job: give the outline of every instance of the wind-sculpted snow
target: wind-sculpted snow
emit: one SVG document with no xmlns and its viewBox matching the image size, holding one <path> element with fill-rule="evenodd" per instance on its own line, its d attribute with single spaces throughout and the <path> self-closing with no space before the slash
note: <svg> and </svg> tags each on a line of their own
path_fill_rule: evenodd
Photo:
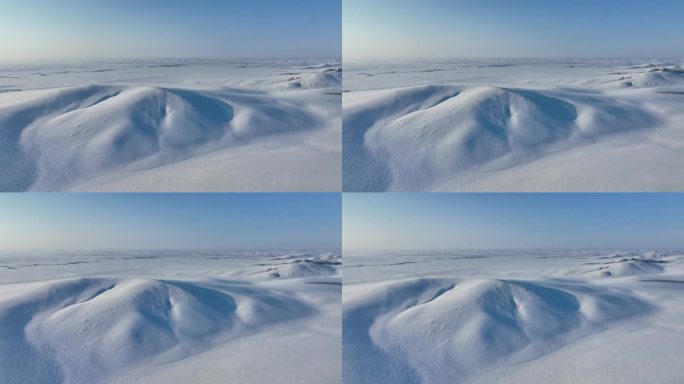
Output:
<svg viewBox="0 0 684 384">
<path fill-rule="evenodd" d="M 325 277 L 338 275 L 342 263 L 341 260 L 334 261 L 311 259 L 304 259 L 291 261 L 284 263 L 265 265 L 266 269 L 255 273 L 251 276 L 270 279 L 289 279 L 309 277 Z"/>
<path fill-rule="evenodd" d="M 609 134 L 651 127 L 658 124 L 659 118 L 641 106 L 597 93 L 565 91 L 539 91 L 511 88 L 489 87 L 461 87 L 428 85 L 385 91 L 369 91 L 353 95 L 346 100 L 344 116 L 344 189 L 350 191 L 404 190 L 429 190 L 441 182 L 456 176 L 464 176 L 485 170 L 491 171 L 509 168 L 528 162 L 552 153 L 594 142 Z"/>
<path fill-rule="evenodd" d="M 346 255 L 343 300 L 343 375 L 345 383 L 399 382 L 404 383 L 534 383 L 553 382 L 564 383 L 591 382 L 596 376 L 609 383 L 641 383 L 645 377 L 658 377 L 659 382 L 675 382 L 680 373 L 678 364 L 667 357 L 679 350 L 682 313 L 680 306 L 684 260 L 682 251 L 559 250 L 501 251 L 450 251 L 362 252 Z M 613 275 L 596 273 L 607 265 Z M 635 273 L 616 273 L 628 270 Z"/>
<path fill-rule="evenodd" d="M 341 150 L 339 135 L 341 70 L 337 67 L 312 69 L 275 63 L 259 65 L 184 62 L 158 66 L 116 65 L 104 72 L 92 70 L 94 63 L 66 71 L 45 70 L 38 79 L 25 70 L 11 68 L 4 71 L 13 74 L 12 79 L 1 79 L 0 84 L 14 80 L 0 94 L 0 162 L 11 165 L 0 168 L 0 191 L 120 190 L 125 191 L 200 191 L 339 190 L 339 158 Z M 291 76 L 280 73 L 288 69 L 297 71 L 297 86 L 283 86 Z"/>
<path fill-rule="evenodd" d="M 0 104 L 0 126 L 13 128 L 0 130 L 2 163 L 15 165 L 7 168 L 0 184 L 1 190 L 59 190 L 77 182 L 110 173 L 154 168 L 169 163 L 178 162 L 193 156 L 244 144 L 259 137 L 320 128 L 322 124 L 316 115 L 303 108 L 258 92 L 252 93 L 225 91 L 207 92 L 149 87 L 86 86 L 56 90 L 28 92 L 20 98 Z"/>
<path fill-rule="evenodd" d="M 91 251 L 46 253 L 0 252 L 0 265 L 7 267 L 0 275 L 0 382 L 9 384 L 146 382 L 152 383 L 216 382 L 231 383 L 253 382 L 259 383 L 274 382 L 263 370 L 279 370 L 283 382 L 299 381 L 307 383 L 340 381 L 340 276 L 336 253 L 301 251 Z M 306 259 L 328 261 L 335 272 L 264 281 L 259 276 L 250 276 L 258 264 L 293 262 Z M 307 366 L 304 370 L 289 371 L 290 366 Z"/>
<path fill-rule="evenodd" d="M 443 383 L 462 382 L 473 376 L 503 364 L 513 364 L 531 360 L 560 347 L 574 338 L 583 337 L 599 330 L 611 321 L 648 312 L 649 305 L 630 295 L 618 291 L 577 289 L 570 285 L 549 285 L 518 281 L 494 280 L 477 280 L 455 281 L 436 279 L 416 279 L 372 287 L 357 294 L 354 289 L 344 293 L 344 363 L 345 383 L 374 382 L 382 377 L 392 382 L 413 383 Z M 371 369 L 380 364 L 382 369 Z"/>
<path fill-rule="evenodd" d="M 387 62 L 351 62 L 345 65 L 343 108 L 343 187 L 345 191 L 518 191 L 522 192 L 543 191 L 681 191 L 683 172 L 672 164 L 682 164 L 682 122 L 684 118 L 684 74 L 680 61 L 605 60 L 461 59 Z"/>
<path fill-rule="evenodd" d="M 665 271 L 665 266 L 671 258 L 659 256 L 656 252 L 655 254 L 637 255 L 628 255 L 618 254 L 606 257 L 598 261 L 589 262 L 577 271 L 580 274 L 585 274 L 592 277 L 609 278 L 615 278 L 644 275 L 652 275 L 661 273 Z"/>
<path fill-rule="evenodd" d="M 661 87 L 684 86 L 684 67 L 663 67 L 661 68 L 652 68 L 643 72 L 629 73 L 625 73 L 618 79 L 618 83 L 621 87 L 628 88 L 652 88 Z"/>
<path fill-rule="evenodd" d="M 330 88 L 340 88 L 342 85 L 342 68 L 326 68 L 317 73 L 302 75 L 297 75 L 289 78 L 287 83 L 289 88 L 319 89 Z"/>
<path fill-rule="evenodd" d="M 64 383 L 98 382 L 120 371 L 127 370 L 147 361 L 162 363 L 178 360 L 222 342 L 256 332 L 264 325 L 308 315 L 314 309 L 282 293 L 248 285 L 211 282 L 189 282 L 140 279 L 118 279 L 78 278 L 16 287 L 17 291 L 4 292 L 0 308 L 0 327 L 3 341 L 0 356 L 0 370 L 6 373 L 5 382 Z"/>
</svg>

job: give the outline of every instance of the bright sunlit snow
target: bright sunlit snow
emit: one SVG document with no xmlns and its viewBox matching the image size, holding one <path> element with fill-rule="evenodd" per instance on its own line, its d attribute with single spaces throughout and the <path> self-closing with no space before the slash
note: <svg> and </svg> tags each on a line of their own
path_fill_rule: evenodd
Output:
<svg viewBox="0 0 684 384">
<path fill-rule="evenodd" d="M 340 383 L 340 329 L 341 259 L 337 253 L 295 251 L 172 251 L 28 252 L 0 252 L 0 369 L 3 383 L 190 383 Z"/>
<path fill-rule="evenodd" d="M 60 61 L 0 64 L 0 162 L 5 165 L 0 170 L 0 191 L 334 191 L 340 188 L 341 63 L 335 60 L 177 60 Z"/>
<path fill-rule="evenodd" d="M 343 121 L 343 182 L 345 191 L 677 191 L 684 187 L 684 150 L 684 68 L 682 60 L 615 59 L 611 60 L 455 59 L 417 60 L 370 60 L 345 62 Z"/>
<path fill-rule="evenodd" d="M 613 250 L 557 251 L 345 252 L 343 307 L 343 375 L 345 383 L 576 383 L 676 383 L 681 377 L 681 347 L 684 343 L 684 297 L 681 293 L 684 280 L 684 254 L 679 251 L 645 251 Z"/>
</svg>

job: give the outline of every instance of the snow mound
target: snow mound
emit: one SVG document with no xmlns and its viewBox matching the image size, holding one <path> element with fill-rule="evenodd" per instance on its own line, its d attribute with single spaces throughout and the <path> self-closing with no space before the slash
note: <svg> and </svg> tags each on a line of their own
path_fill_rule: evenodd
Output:
<svg viewBox="0 0 684 384">
<path fill-rule="evenodd" d="M 337 88 L 341 87 L 342 83 L 342 68 L 330 68 L 316 74 L 307 77 L 302 80 L 302 87 L 307 88 Z"/>
<path fill-rule="evenodd" d="M 655 274 L 662 273 L 664 269 L 661 264 L 665 263 L 665 261 L 651 259 L 633 258 L 610 262 L 600 263 L 595 270 L 591 271 L 589 274 L 596 277 L 623 277 L 641 275 Z"/>
<path fill-rule="evenodd" d="M 288 296 L 252 286 L 223 284 L 205 285 L 199 283 L 140 279 L 80 278 L 16 286 L 0 300 L 0 335 L 3 341 L 0 347 L 0 371 L 13 372 L 13 383 L 29 382 L 36 383 L 88 383 L 99 382 L 113 375 L 146 363 L 160 364 L 178 360 L 207 349 L 216 343 L 252 333 L 267 324 L 295 318 L 311 311 L 307 306 Z"/>
<path fill-rule="evenodd" d="M 324 277 L 338 275 L 342 262 L 338 260 L 308 259 L 297 260 L 282 264 L 274 264 L 270 266 L 264 271 L 256 273 L 254 276 L 258 278 L 277 279 L 290 279 L 310 277 Z"/>
<path fill-rule="evenodd" d="M 290 78 L 287 83 L 288 88 L 318 89 L 331 88 L 340 88 L 342 85 L 342 68 L 327 68 L 319 72 L 311 74 L 307 74 Z"/>
<path fill-rule="evenodd" d="M 543 91 L 488 87 L 461 88 L 443 85 L 406 87 L 398 90 L 360 92 L 345 100 L 343 144 L 344 191 L 425 190 L 438 183 L 477 170 L 498 170 L 508 168 L 537 159 L 553 152 L 592 142 L 607 134 L 652 126 L 658 119 L 637 105 L 596 94 Z"/>
<path fill-rule="evenodd" d="M 677 252 L 671 252 L 651 251 L 647 252 L 637 251 L 621 251 L 617 252 L 613 252 L 597 257 L 597 261 L 584 262 L 582 266 L 568 270 L 564 275 L 573 277 L 610 278 L 615 278 L 644 275 L 659 274 L 664 272 L 667 264 L 678 261 Z"/>
<path fill-rule="evenodd" d="M 684 68 L 680 67 L 664 67 L 662 68 L 653 68 L 646 72 L 645 72 L 622 76 L 618 81 L 619 86 L 625 88 L 651 88 L 684 85 Z"/>
<path fill-rule="evenodd" d="M 253 138 L 320 127 L 319 121 L 305 109 L 261 93 L 206 91 L 137 86 L 118 86 L 91 85 L 85 86 L 26 92 L 0 97 L 0 163 L 14 165 L 0 169 L 0 191 L 47 190 L 59 190 L 71 184 L 108 174 L 151 169 L 202 154 L 243 144 Z"/>
<path fill-rule="evenodd" d="M 346 383 L 365 382 L 442 383 L 462 382 L 479 374 L 498 367 L 530 361 L 562 346 L 570 341 L 601 330 L 609 322 L 647 312 L 650 308 L 647 304 L 623 292 L 604 288 L 588 289 L 571 286 L 543 285 L 529 282 L 475 279 L 457 282 L 440 279 L 421 278 L 397 282 L 376 284 L 344 290 L 343 336 L 344 378 Z"/>
</svg>

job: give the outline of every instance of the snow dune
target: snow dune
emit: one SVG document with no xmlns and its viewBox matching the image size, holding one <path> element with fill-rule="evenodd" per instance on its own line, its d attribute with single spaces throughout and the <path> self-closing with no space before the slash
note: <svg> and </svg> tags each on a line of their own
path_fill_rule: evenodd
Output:
<svg viewBox="0 0 684 384">
<path fill-rule="evenodd" d="M 268 190 L 336 190 L 339 177 L 339 91 L 341 72 L 334 68 L 311 70 L 304 72 L 297 90 L 275 89 L 271 83 L 283 81 L 281 75 L 271 75 L 253 85 L 232 81 L 233 86 L 223 85 L 227 81 L 205 79 L 188 82 L 178 81 L 176 77 L 190 78 L 185 67 L 155 68 L 144 71 L 148 76 L 164 70 L 185 71 L 161 76 L 162 79 L 116 77 L 93 81 L 81 80 L 78 86 L 64 85 L 41 87 L 43 80 L 25 80 L 24 90 L 0 93 L 0 162 L 13 166 L 0 168 L 0 191 L 129 190 L 199 191 Z M 49 72 L 46 76 L 57 84 L 79 83 L 77 79 Z M 315 171 L 323 175 L 314 180 L 310 173 Z M 99 72 L 89 76 L 105 76 Z M 237 73 L 246 69 L 233 68 Z"/>
<path fill-rule="evenodd" d="M 392 382 L 436 383 L 459 382 L 503 364 L 511 364 L 531 360 L 560 347 L 574 338 L 585 337 L 607 325 L 611 321 L 647 312 L 650 308 L 647 304 L 627 294 L 617 292 L 585 291 L 573 292 L 571 285 L 558 287 L 519 281 L 491 280 L 468 280 L 460 282 L 426 279 L 414 279 L 378 287 L 374 290 L 365 289 L 357 296 L 354 290 L 345 291 L 344 346 L 345 379 L 349 382 L 372 382 L 383 377 L 390 377 Z M 375 364 L 381 365 L 383 369 L 370 369 Z M 373 372 L 374 378 L 366 376 L 368 372 Z"/>
<path fill-rule="evenodd" d="M 533 91 L 521 89 L 490 87 L 465 88 L 428 85 L 373 93 L 371 100 L 350 98 L 346 105 L 344 115 L 344 146 L 345 190 L 371 191 L 388 189 L 401 190 L 428 190 L 433 182 L 449 178 L 453 175 L 477 171 L 505 169 L 534 160 L 552 152 L 593 142 L 610 133 L 650 127 L 658 123 L 658 118 L 639 105 L 593 94 L 582 93 Z"/>
<path fill-rule="evenodd" d="M 314 114 L 265 95 L 227 92 L 214 96 L 186 90 L 149 87 L 84 86 L 56 90 L 27 92 L 17 99 L 0 104 L 0 126 L 14 128 L 0 131 L 5 147 L 2 162 L 16 166 L 6 169 L 11 173 L 2 179 L 1 190 L 22 190 L 28 188 L 42 190 L 60 190 L 81 180 L 129 169 L 148 169 L 233 145 L 238 145 L 256 137 L 319 128 L 322 124 Z"/>
<path fill-rule="evenodd" d="M 128 382 L 187 382 L 199 366 L 206 365 L 204 382 L 241 382 L 245 371 L 259 371 L 260 366 L 282 368 L 290 364 L 304 364 L 313 353 L 320 359 L 299 372 L 283 372 L 281 378 L 276 380 L 267 375 L 257 376 L 249 382 L 290 382 L 295 378 L 304 382 L 322 380 L 339 381 L 339 275 L 337 271 L 320 274 L 314 272 L 288 279 L 284 275 L 276 282 L 260 282 L 258 278 L 229 279 L 219 276 L 227 269 L 239 270 L 258 260 L 273 260 L 277 253 L 218 259 L 216 255 L 181 257 L 163 254 L 123 260 L 115 253 L 99 257 L 87 256 L 92 262 L 55 263 L 53 255 L 42 263 L 26 264 L 22 257 L 2 261 L 12 267 L 2 276 L 21 280 L 0 284 L 0 370 L 3 374 L 3 383 L 111 383 L 124 376 Z M 239 360 L 271 337 L 285 342 L 272 343 L 270 352 L 260 352 L 261 358 L 245 364 Z M 290 337 L 299 340 L 300 353 L 284 362 L 277 356 L 293 348 Z M 35 280 L 28 272 L 36 269 L 54 277 Z M 184 373 L 168 378 L 163 373 L 183 366 Z M 147 272 L 156 265 L 161 268 L 153 275 Z M 58 259 L 70 260 L 68 255 L 57 255 Z"/>
<path fill-rule="evenodd" d="M 658 360 L 664 354 L 676 352 L 676 328 L 661 329 L 657 324 L 676 322 L 682 313 L 671 311 L 681 300 L 676 293 L 676 284 L 663 282 L 681 280 L 681 256 L 669 256 L 669 277 L 649 277 L 667 270 L 641 270 L 639 276 L 626 274 L 607 279 L 597 275 L 587 275 L 592 280 L 553 276 L 572 269 L 589 259 L 597 262 L 601 258 L 584 255 L 551 256 L 549 260 L 495 252 L 479 258 L 446 261 L 442 255 L 427 252 L 413 260 L 423 259 L 424 263 L 412 265 L 410 269 L 397 264 L 359 266 L 344 272 L 353 281 L 360 275 L 363 282 L 345 284 L 343 298 L 343 376 L 346 383 L 400 382 L 404 383 L 507 382 L 508 373 L 516 373 L 516 382 L 591 382 L 592 374 L 581 374 L 604 366 L 613 373 L 608 375 L 610 383 L 639 382 L 626 371 L 615 372 L 614 360 L 627 355 L 649 362 L 646 370 L 670 381 L 677 375 L 676 363 Z M 612 340 L 615 350 L 584 364 L 590 366 L 564 371 L 575 372 L 575 376 L 540 375 L 548 361 L 559 362 L 555 355 L 563 356 L 569 366 L 581 360 L 568 357 L 564 350 L 572 347 L 580 356 L 599 340 Z M 645 342 L 636 344 L 622 335 L 603 336 L 609 331 L 635 328 L 654 335 L 675 337 L 657 357 L 638 353 L 639 347 L 650 351 L 655 344 Z M 545 267 L 559 268 L 555 273 L 541 271 Z M 531 366 L 538 375 L 524 374 Z M 358 256 L 354 261 L 361 262 L 371 256 Z M 378 254 L 377 258 L 386 261 L 391 257 Z M 624 265 L 633 265 L 634 260 L 623 260 Z M 414 276 L 399 276 L 401 270 Z M 513 264 L 518 267 L 512 269 L 504 266 Z"/>
<path fill-rule="evenodd" d="M 672 67 L 652 68 L 645 72 L 641 72 L 632 74 L 626 74 L 620 77 L 618 81 L 619 85 L 625 88 L 646 88 L 663 87 L 680 86 L 684 85 L 684 68 L 680 67 Z"/>
<path fill-rule="evenodd" d="M 631 69 L 599 75 L 582 67 L 582 73 L 567 73 L 571 69 L 558 67 L 558 63 L 528 63 L 524 70 L 514 67 L 459 67 L 452 63 L 428 72 L 407 71 L 419 64 L 405 64 L 401 71 L 375 72 L 381 80 L 373 80 L 364 89 L 365 67 L 351 71 L 343 103 L 343 187 L 345 191 L 515 191 L 680 190 L 682 184 L 676 180 L 680 170 L 667 165 L 681 160 L 681 88 L 684 84 L 684 72 L 677 66 Z M 556 75 L 559 79 L 535 78 L 534 68 L 550 77 Z M 591 64 L 592 71 L 608 71 L 611 67 Z"/>
<path fill-rule="evenodd" d="M 288 88 L 294 88 L 319 89 L 322 88 L 338 88 L 342 86 L 342 68 L 328 68 L 320 71 L 321 72 L 304 75 L 298 75 L 289 79 L 288 80 Z"/>
<path fill-rule="evenodd" d="M 297 260 L 285 263 L 269 265 L 265 271 L 256 273 L 252 276 L 272 279 L 288 279 L 321 276 L 334 276 L 339 273 L 338 269 L 341 264 L 341 261 L 330 261 L 305 259 L 306 260 Z"/>
<path fill-rule="evenodd" d="M 161 363 L 178 360 L 224 341 L 259 331 L 259 327 L 275 322 L 303 316 L 312 311 L 307 305 L 285 295 L 254 287 L 227 284 L 217 287 L 207 287 L 200 283 L 135 279 L 76 278 L 68 280 L 14 287 L 13 292 L 6 293 L 0 308 L 4 351 L 0 358 L 4 372 L 13 372 L 12 377 L 22 383 L 22 378 L 34 382 L 56 383 L 55 376 L 65 383 L 86 382 L 98 382 L 117 372 L 150 362 Z"/>
<path fill-rule="evenodd" d="M 596 268 L 589 272 L 590 275 L 601 277 L 619 277 L 656 274 L 663 272 L 665 269 L 663 265 L 669 262 L 664 259 L 655 257 L 651 258 L 639 257 L 631 257 L 629 258 L 618 258 L 617 259 L 594 263 L 589 263 Z"/>
</svg>

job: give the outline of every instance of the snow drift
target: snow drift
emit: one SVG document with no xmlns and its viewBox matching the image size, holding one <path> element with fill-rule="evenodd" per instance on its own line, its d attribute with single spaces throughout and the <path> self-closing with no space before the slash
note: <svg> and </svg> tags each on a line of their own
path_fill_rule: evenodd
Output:
<svg viewBox="0 0 684 384">
<path fill-rule="evenodd" d="M 535 59 L 418 59 L 409 60 L 345 62 L 343 105 L 343 190 L 351 192 L 376 191 L 499 192 L 676 192 L 682 190 L 683 170 L 673 164 L 682 164 L 682 137 L 684 74 L 681 60 L 607 59 L 555 60 Z"/>
<path fill-rule="evenodd" d="M 349 251 L 345 253 L 345 284 L 343 290 L 343 367 L 345 383 L 377 382 L 426 383 L 561 383 L 594 382 L 608 383 L 676 382 L 681 375 L 677 354 L 684 339 L 681 285 L 684 281 L 684 253 L 677 249 L 653 251 L 632 249 L 539 250 Z M 615 275 L 601 275 L 605 266 Z M 618 275 L 618 270 L 632 273 Z"/>
<path fill-rule="evenodd" d="M 627 74 L 622 75 L 617 81 L 620 87 L 627 88 L 644 88 L 667 87 L 684 85 L 684 68 L 680 67 L 663 67 L 661 68 L 652 68 L 646 71 Z"/>
<path fill-rule="evenodd" d="M 384 91 L 369 91 L 355 94 L 345 99 L 343 144 L 344 190 L 349 191 L 407 190 L 429 190 L 435 184 L 456 176 L 462 176 L 478 172 L 505 169 L 540 158 L 548 154 L 594 142 L 609 134 L 650 127 L 658 123 L 658 118 L 638 104 L 591 92 L 549 91 L 494 87 L 460 87 L 444 85 L 427 85 Z"/>
<path fill-rule="evenodd" d="M 649 275 L 661 273 L 665 270 L 662 265 L 668 262 L 660 257 L 632 257 L 626 258 L 618 257 L 613 260 L 589 264 L 596 269 L 587 272 L 589 275 L 597 277 L 624 277 L 642 275 Z"/>
<path fill-rule="evenodd" d="M 162 59 L 146 60 L 97 61 L 91 60 L 29 63 L 0 63 L 0 162 L 11 166 L 0 167 L 0 191 L 65 191 L 144 192 L 333 191 L 340 191 L 341 65 L 338 60 L 263 60 Z"/>
<path fill-rule="evenodd" d="M 329 88 L 340 88 L 342 85 L 342 68 L 326 68 L 317 73 L 299 75 L 289 78 L 287 81 L 288 88 L 320 89 Z"/>
<path fill-rule="evenodd" d="M 1 169 L 0 191 L 40 190 L 60 190 L 98 176 L 152 169 L 200 155 L 241 146 L 262 137 L 320 128 L 324 125 L 321 116 L 295 103 L 272 97 L 262 92 L 250 92 L 229 90 L 209 91 L 137 86 L 113 86 L 92 85 L 43 91 L 28 91 L 6 99 L 0 98 L 0 152 L 0 162 L 13 165 Z"/>
<path fill-rule="evenodd" d="M 651 311 L 650 305 L 628 293 L 612 289 L 590 289 L 572 284 L 554 283 L 539 284 L 521 281 L 481 279 L 457 281 L 445 279 L 417 278 L 397 282 L 373 283 L 345 289 L 343 331 L 344 380 L 348 383 L 367 382 L 440 383 L 462 382 L 497 367 L 530 361 L 561 347 L 570 341 L 602 330 L 610 322 Z"/>
<path fill-rule="evenodd" d="M 47 383 L 91 384 L 98 383 L 185 383 L 190 382 L 219 383 L 335 383 L 340 381 L 341 359 L 341 277 L 338 270 L 333 276 L 289 279 L 265 279 L 251 274 L 267 265 L 307 260 L 327 261 L 332 269 L 341 269 L 339 253 L 322 250 L 217 250 L 44 251 L 0 251 L 0 371 L 2 384 Z"/>
<path fill-rule="evenodd" d="M 270 279 L 292 279 L 308 277 L 325 277 L 338 275 L 338 269 L 342 261 L 330 261 L 310 259 L 297 260 L 286 263 L 269 265 L 266 270 L 258 272 L 253 275 L 255 277 Z"/>
<path fill-rule="evenodd" d="M 307 315 L 314 311 L 307 304 L 277 291 L 245 284 L 213 281 L 196 282 L 141 279 L 87 278 L 76 278 L 56 281 L 15 285 L 3 292 L 3 299 L 0 303 L 0 331 L 2 342 L 0 346 L 0 371 L 13 373 L 4 377 L 6 383 L 72 383 L 99 382 L 119 372 L 126 371 L 142 364 L 158 364 L 176 361 L 209 348 L 217 343 L 255 333 L 263 326 Z"/>
</svg>

